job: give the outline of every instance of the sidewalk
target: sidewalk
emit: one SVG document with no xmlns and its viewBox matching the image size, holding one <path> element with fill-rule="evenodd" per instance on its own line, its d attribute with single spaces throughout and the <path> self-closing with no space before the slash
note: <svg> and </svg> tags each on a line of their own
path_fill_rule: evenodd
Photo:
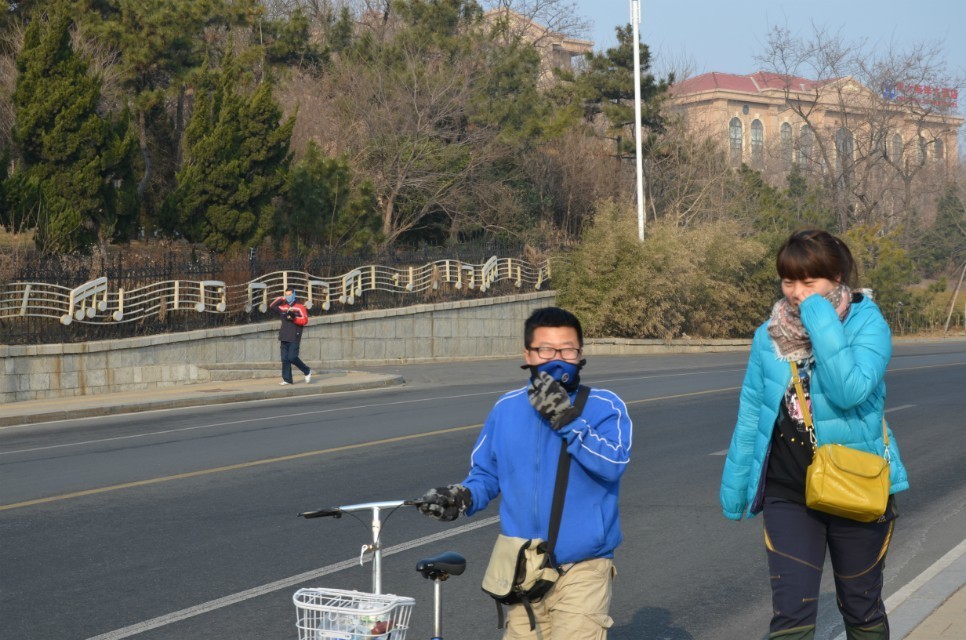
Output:
<svg viewBox="0 0 966 640">
<path fill-rule="evenodd" d="M 320 370 L 313 372 L 311 384 L 301 383 L 301 376 L 296 376 L 296 384 L 279 387 L 279 377 L 178 385 L 168 388 L 17 402 L 0 405 L 0 428 L 43 422 L 156 410 L 236 402 L 370 389 L 400 385 L 405 382 L 400 375 L 341 370 Z"/>
<path fill-rule="evenodd" d="M 961 587 L 958 591 L 946 601 L 909 634 L 905 636 L 905 640 L 950 640 L 962 638 L 966 632 L 966 587 Z"/>
<path fill-rule="evenodd" d="M 886 608 L 889 613 L 892 637 L 897 639 L 914 640 L 952 640 L 966 637 L 966 540 L 940 559 L 915 579 L 886 600 Z"/>
<path fill-rule="evenodd" d="M 183 385 L 162 389 L 19 402 L 0 405 L 0 428 L 44 422 L 174 408 L 381 388 L 405 384 L 401 371 L 408 368 L 416 380 L 427 375 L 444 375 L 447 371 L 446 367 L 384 367 L 382 372 L 335 370 L 313 372 L 312 382 L 304 385 L 298 377 L 294 385 L 279 386 L 277 377 Z M 893 640 L 948 640 L 966 638 L 966 540 L 909 584 L 886 600 Z M 507 363 L 486 363 L 501 375 Z"/>
</svg>

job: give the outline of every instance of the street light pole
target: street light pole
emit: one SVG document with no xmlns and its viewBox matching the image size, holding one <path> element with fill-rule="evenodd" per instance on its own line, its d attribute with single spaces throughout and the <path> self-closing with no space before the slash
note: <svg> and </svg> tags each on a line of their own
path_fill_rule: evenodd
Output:
<svg viewBox="0 0 966 640">
<path fill-rule="evenodd" d="M 640 0 L 630 0 L 630 6 L 633 41 L 634 85 L 635 103 L 636 168 L 638 221 L 639 241 L 644 242 L 645 216 L 644 185 L 642 150 L 641 114 L 640 69 L 639 33 L 640 17 Z"/>
</svg>

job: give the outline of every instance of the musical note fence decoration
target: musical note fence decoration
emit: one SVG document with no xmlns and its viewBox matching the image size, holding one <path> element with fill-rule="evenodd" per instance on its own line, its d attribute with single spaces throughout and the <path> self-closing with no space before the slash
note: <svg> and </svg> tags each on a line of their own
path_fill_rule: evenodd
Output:
<svg viewBox="0 0 966 640">
<path fill-rule="evenodd" d="M 331 310 L 336 302 L 350 308 L 368 292 L 381 291 L 403 294 L 425 294 L 449 287 L 463 292 L 476 291 L 483 294 L 497 282 L 508 282 L 518 289 L 529 287 L 539 290 L 551 277 L 549 260 L 538 266 L 523 260 L 493 256 L 483 264 L 470 264 L 458 260 L 446 259 L 400 269 L 376 265 L 362 266 L 337 277 L 319 277 L 303 271 L 275 271 L 244 283 L 231 284 L 218 280 L 167 280 L 128 290 L 111 288 L 107 277 L 100 277 L 73 288 L 38 282 L 13 282 L 0 285 L 0 320 L 29 317 L 55 319 L 66 326 L 76 323 L 99 325 L 130 323 L 175 312 L 230 314 L 266 312 L 272 300 L 286 289 L 295 288 L 308 309 Z"/>
</svg>

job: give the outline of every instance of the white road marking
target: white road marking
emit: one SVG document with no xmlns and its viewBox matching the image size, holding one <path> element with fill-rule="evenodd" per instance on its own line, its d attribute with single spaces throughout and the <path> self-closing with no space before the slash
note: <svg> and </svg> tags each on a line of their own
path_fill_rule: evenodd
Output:
<svg viewBox="0 0 966 640">
<path fill-rule="evenodd" d="M 746 368 L 739 368 L 735 369 L 713 369 L 671 374 L 660 374 L 631 377 L 603 379 L 594 381 L 594 383 L 620 382 L 646 380 L 661 378 L 673 378 L 686 377 L 698 375 L 706 375 L 724 373 L 743 372 Z"/>
<path fill-rule="evenodd" d="M 253 422 L 278 420 L 286 418 L 294 418 L 347 411 L 355 411 L 382 407 L 451 400 L 489 395 L 496 396 L 501 392 L 481 392 L 479 393 L 463 394 L 388 402 L 364 404 L 347 407 L 324 409 L 229 421 L 198 425 L 187 427 L 89 440 L 46 446 L 4 451 L 0 451 L 0 456 L 43 451 L 157 436 L 223 427 L 240 425 Z M 703 374 L 719 373 L 719 370 L 688 373 L 648 376 L 597 381 L 597 382 L 632 381 L 659 378 L 671 378 Z M 15 425 L 9 428 L 38 426 L 34 425 Z M 138 412 L 142 415 L 151 412 Z M 631 404 L 636 401 L 631 401 L 624 404 Z M 164 411 L 171 411 L 174 409 L 165 409 Z"/>
<path fill-rule="evenodd" d="M 389 406 L 422 402 L 433 400 L 445 400 L 462 398 L 485 394 L 466 394 L 443 397 L 399 401 L 395 402 L 360 405 L 349 407 L 324 409 L 295 413 L 287 413 L 271 416 L 214 423 L 128 435 L 47 446 L 7 451 L 0 451 L 0 456 L 80 446 L 178 433 L 263 421 L 269 421 L 344 411 L 352 411 Z M 148 412 L 139 412 L 140 416 Z"/>
<path fill-rule="evenodd" d="M 905 404 L 907 405 L 902 405 L 895 407 L 889 408 L 884 411 L 884 413 L 890 413 L 892 412 L 914 407 L 917 405 L 911 404 Z"/>
</svg>

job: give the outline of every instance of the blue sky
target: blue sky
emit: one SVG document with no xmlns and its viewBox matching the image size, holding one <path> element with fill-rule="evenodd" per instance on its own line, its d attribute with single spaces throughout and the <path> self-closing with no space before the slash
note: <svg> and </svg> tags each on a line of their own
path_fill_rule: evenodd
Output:
<svg viewBox="0 0 966 640">
<path fill-rule="evenodd" d="M 669 70 L 687 69 L 693 75 L 714 71 L 749 75 L 760 68 L 754 56 L 764 54 L 770 29 L 778 25 L 804 37 L 813 33 L 812 23 L 830 33 L 838 33 L 845 42 L 857 44 L 863 42 L 873 50 L 884 51 L 891 47 L 902 52 L 917 43 L 939 44 L 944 52 L 947 77 L 966 78 L 966 0 L 769 0 L 763 8 L 754 3 L 728 3 L 721 0 L 641 0 L 641 39 L 652 51 L 652 70 L 663 76 Z M 595 49 L 603 50 L 616 44 L 615 26 L 630 23 L 630 0 L 572 0 L 582 17 L 593 23 L 587 36 L 595 42 Z M 959 86 L 958 115 L 966 115 L 965 86 Z M 966 158 L 966 129 L 960 128 L 960 158 Z"/>
<path fill-rule="evenodd" d="M 655 69 L 661 72 L 662 66 L 681 67 L 680 61 L 687 61 L 695 74 L 712 71 L 746 74 L 759 70 L 753 56 L 763 53 L 770 27 L 781 26 L 803 35 L 811 33 L 811 22 L 838 33 L 848 42 L 866 40 L 871 45 L 885 49 L 893 42 L 901 49 L 916 41 L 942 42 L 950 74 L 966 76 L 966 0 L 922 0 L 901 2 L 897 0 L 770 0 L 763 8 L 755 3 L 729 3 L 718 0 L 641 0 L 641 39 L 657 57 Z M 615 44 L 614 26 L 628 24 L 630 16 L 630 0 L 573 0 L 582 16 L 594 23 L 589 38 L 595 41 L 595 48 L 602 50 Z"/>
</svg>

